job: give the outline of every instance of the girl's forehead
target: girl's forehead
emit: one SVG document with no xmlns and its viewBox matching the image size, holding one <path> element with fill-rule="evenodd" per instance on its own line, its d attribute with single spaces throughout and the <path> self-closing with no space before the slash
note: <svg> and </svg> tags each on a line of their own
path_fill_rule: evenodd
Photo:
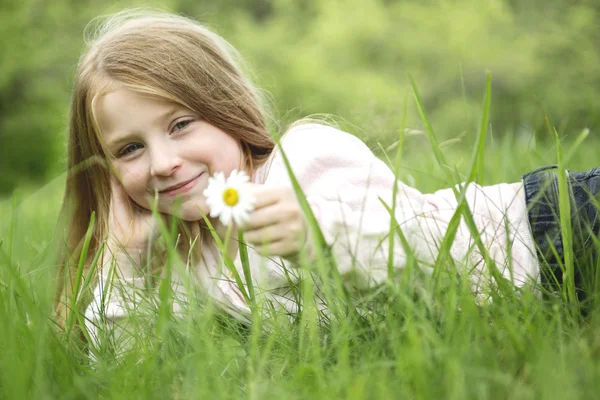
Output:
<svg viewBox="0 0 600 400">
<path fill-rule="evenodd" d="M 118 132 L 122 133 L 132 131 L 152 129 L 155 127 L 164 125 L 164 121 L 171 115 L 178 111 L 188 109 L 178 103 L 155 95 L 139 92 L 123 86 L 107 91 L 97 98 L 94 112 L 100 134 L 104 136 L 107 134 Z"/>
<path fill-rule="evenodd" d="M 126 84 L 113 80 L 109 80 L 99 89 L 94 97 L 94 112 L 98 112 L 98 104 L 109 102 L 109 103 L 140 104 L 152 103 L 158 106 L 168 106 L 179 105 L 183 107 L 188 108 L 183 101 L 173 98 L 161 90 L 156 89 L 152 87 L 145 87 L 142 85 L 135 85 L 132 87 Z"/>
</svg>

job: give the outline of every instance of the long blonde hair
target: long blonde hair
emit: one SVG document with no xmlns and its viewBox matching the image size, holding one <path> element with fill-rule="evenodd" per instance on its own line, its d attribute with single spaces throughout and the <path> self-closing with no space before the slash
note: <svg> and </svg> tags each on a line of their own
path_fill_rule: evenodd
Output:
<svg viewBox="0 0 600 400">
<path fill-rule="evenodd" d="M 94 111 L 95 101 L 116 83 L 138 92 L 147 94 L 180 104 L 195 112 L 202 118 L 240 141 L 243 152 L 243 165 L 250 174 L 267 160 L 276 145 L 267 129 L 265 104 L 259 92 L 240 68 L 241 58 L 236 50 L 222 38 L 197 22 L 182 16 L 143 10 L 127 10 L 103 19 L 98 28 L 94 29 L 79 63 L 72 96 L 68 138 L 68 172 L 62 215 L 67 220 L 66 245 L 62 255 L 58 275 L 58 286 L 55 304 L 59 320 L 62 324 L 72 297 L 82 295 L 73 292 L 74 278 L 81 252 L 81 246 L 93 212 L 96 218 L 88 254 L 93 255 L 107 235 L 110 200 L 110 175 Z M 181 225 L 181 233 L 200 230 Z M 84 271 L 88 275 L 89 261 Z"/>
</svg>

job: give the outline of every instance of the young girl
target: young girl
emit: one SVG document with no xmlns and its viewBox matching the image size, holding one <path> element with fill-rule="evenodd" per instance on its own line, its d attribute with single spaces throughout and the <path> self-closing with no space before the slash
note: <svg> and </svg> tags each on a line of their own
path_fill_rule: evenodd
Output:
<svg viewBox="0 0 600 400">
<path fill-rule="evenodd" d="M 185 261 L 190 253 L 187 277 L 174 268 L 172 279 L 178 291 L 182 281 L 191 278 L 197 287 L 238 319 L 249 320 L 251 310 L 229 270 L 223 268 L 222 256 L 202 217 L 210 212 L 204 194 L 209 178 L 219 171 L 228 176 L 235 170 L 245 171 L 251 178 L 246 188 L 255 199 L 254 209 L 243 224 L 235 224 L 230 236 L 237 239 L 237 230 L 244 232 L 255 292 L 277 308 L 293 315 L 297 304 L 288 293 L 297 275 L 288 273 L 304 255 L 314 257 L 313 240 L 281 155 L 284 151 L 328 245 L 336 259 L 340 274 L 352 291 L 374 288 L 388 278 L 388 239 L 391 218 L 382 201 L 391 206 L 395 176 L 358 138 L 331 127 L 313 123 L 297 123 L 284 134 L 278 147 L 267 130 L 259 92 L 239 69 L 237 52 L 223 39 L 191 19 L 169 14 L 126 12 L 108 18 L 81 58 L 73 91 L 68 142 L 70 175 L 65 192 L 65 210 L 71 214 L 68 236 L 69 257 L 65 257 L 57 303 L 59 315 L 64 317 L 72 300 L 76 266 L 92 213 L 95 219 L 88 255 L 103 251 L 92 298 L 86 312 L 86 328 L 94 341 L 102 324 L 117 323 L 136 309 L 135 289 L 148 287 L 148 254 L 158 230 L 151 210 L 155 206 L 160 215 L 180 218 L 178 249 Z M 527 174 L 521 182 L 484 187 L 472 184 L 467 187 L 467 201 L 485 249 L 504 277 L 519 287 L 540 280 L 540 264 L 554 274 L 541 274 L 543 282 L 560 275 L 563 251 L 558 220 L 557 181 L 551 169 Z M 416 260 L 425 271 L 431 268 L 458 203 L 451 188 L 426 195 L 399 182 L 395 216 Z M 584 242 L 590 243 L 597 233 L 596 215 L 586 189 L 597 192 L 599 169 L 571 176 L 573 220 L 590 219 L 591 225 L 574 224 Z M 471 274 L 474 291 L 479 291 L 487 279 L 487 267 L 464 220 L 460 224 L 450 251 L 453 261 Z M 394 270 L 403 269 L 408 257 L 397 239 L 393 250 Z M 227 251 L 243 277 L 237 240 L 230 240 Z M 209 218 L 218 236 L 224 240 L 228 229 L 216 218 Z"/>
</svg>

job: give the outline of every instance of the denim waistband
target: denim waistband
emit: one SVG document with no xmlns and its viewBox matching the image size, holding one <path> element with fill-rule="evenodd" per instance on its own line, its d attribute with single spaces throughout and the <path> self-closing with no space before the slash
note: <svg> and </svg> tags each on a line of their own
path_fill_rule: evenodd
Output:
<svg viewBox="0 0 600 400">
<path fill-rule="evenodd" d="M 559 196 L 557 172 L 557 165 L 551 165 L 529 172 L 522 177 L 528 213 L 528 217 L 540 265 L 540 277 L 542 286 L 552 292 L 558 290 L 563 281 L 564 257 L 564 246 L 561 230 L 559 206 Z M 583 275 L 595 268 L 597 253 L 597 246 L 591 238 L 598 235 L 598 208 L 596 203 L 593 199 L 598 197 L 600 190 L 600 167 L 586 172 L 574 173 L 567 172 L 571 220 L 573 252 L 575 265 L 574 277 L 577 294 L 580 300 L 585 299 L 584 280 Z"/>
<path fill-rule="evenodd" d="M 551 165 L 529 172 L 522 177 L 529 220 L 540 266 L 540 277 L 542 285 L 546 288 L 553 288 L 558 284 L 562 284 L 563 278 L 560 264 L 564 265 L 564 255 L 560 224 L 560 218 L 558 204 L 558 184 L 556 172 L 557 166 Z"/>
</svg>

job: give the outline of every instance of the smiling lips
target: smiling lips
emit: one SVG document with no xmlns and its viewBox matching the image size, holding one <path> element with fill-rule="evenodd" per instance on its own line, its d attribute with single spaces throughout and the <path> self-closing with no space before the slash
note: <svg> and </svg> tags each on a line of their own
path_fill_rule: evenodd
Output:
<svg viewBox="0 0 600 400">
<path fill-rule="evenodd" d="M 195 185 L 198 179 L 203 173 L 200 174 L 191 179 L 178 184 L 172 186 L 158 192 L 161 195 L 169 196 L 170 197 L 186 193 L 190 191 Z"/>
</svg>

